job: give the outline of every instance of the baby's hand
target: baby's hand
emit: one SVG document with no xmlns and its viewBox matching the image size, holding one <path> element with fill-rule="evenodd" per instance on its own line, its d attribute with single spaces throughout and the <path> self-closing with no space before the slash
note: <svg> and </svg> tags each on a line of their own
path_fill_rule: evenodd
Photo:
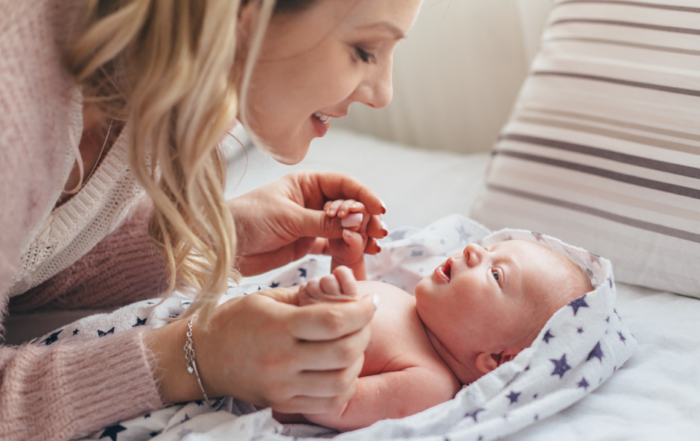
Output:
<svg viewBox="0 0 700 441">
<path fill-rule="evenodd" d="M 298 298 L 300 307 L 311 304 L 333 302 L 344 302 L 356 300 L 357 296 L 357 282 L 351 269 L 343 266 L 338 266 L 331 274 L 318 279 L 313 279 L 300 288 Z"/>
<path fill-rule="evenodd" d="M 332 217 L 339 216 L 342 220 L 341 224 L 344 228 L 342 238 L 329 240 L 329 253 L 332 257 L 334 266 L 341 265 L 349 266 L 353 270 L 364 258 L 364 253 L 368 240 L 367 228 L 370 217 L 364 205 L 353 200 L 336 200 L 327 202 L 324 208 L 327 216 Z"/>
</svg>

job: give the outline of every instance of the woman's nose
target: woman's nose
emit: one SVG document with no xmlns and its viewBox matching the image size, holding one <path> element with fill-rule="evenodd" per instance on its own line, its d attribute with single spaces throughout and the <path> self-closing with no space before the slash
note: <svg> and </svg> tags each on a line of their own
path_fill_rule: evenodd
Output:
<svg viewBox="0 0 700 441">
<path fill-rule="evenodd" d="M 465 247 L 463 253 L 465 257 L 466 262 L 469 267 L 473 267 L 477 266 L 482 262 L 485 257 L 486 250 L 481 246 L 475 243 L 471 243 Z"/>
<path fill-rule="evenodd" d="M 382 108 L 387 106 L 391 101 L 393 96 L 392 73 L 392 62 L 390 61 L 380 65 L 376 65 L 368 74 L 365 78 L 358 86 L 352 100 L 360 102 L 374 108 Z"/>
</svg>

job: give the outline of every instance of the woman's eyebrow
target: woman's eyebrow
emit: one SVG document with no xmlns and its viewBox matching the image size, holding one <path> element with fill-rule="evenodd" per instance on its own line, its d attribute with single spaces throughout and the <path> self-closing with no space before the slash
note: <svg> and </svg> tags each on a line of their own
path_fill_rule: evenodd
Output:
<svg viewBox="0 0 700 441">
<path fill-rule="evenodd" d="M 387 31 L 394 35 L 394 38 L 398 40 L 406 38 L 405 34 L 397 27 L 392 23 L 388 21 L 383 21 L 375 23 L 366 25 L 358 27 L 358 29 L 363 30 L 375 30 L 375 29 Z"/>
</svg>

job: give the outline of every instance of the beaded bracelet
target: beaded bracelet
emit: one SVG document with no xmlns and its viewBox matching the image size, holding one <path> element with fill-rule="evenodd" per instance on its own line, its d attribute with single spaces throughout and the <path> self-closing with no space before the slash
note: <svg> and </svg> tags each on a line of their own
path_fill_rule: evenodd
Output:
<svg viewBox="0 0 700 441">
<path fill-rule="evenodd" d="M 213 409 L 218 407 L 224 397 L 217 398 L 213 404 L 212 404 L 209 399 L 201 381 L 200 375 L 199 375 L 195 360 L 195 354 L 193 340 L 193 321 L 198 316 L 194 315 L 188 323 L 188 330 L 186 335 L 187 339 L 184 348 L 188 372 L 195 375 L 196 378 L 206 403 Z"/>
</svg>

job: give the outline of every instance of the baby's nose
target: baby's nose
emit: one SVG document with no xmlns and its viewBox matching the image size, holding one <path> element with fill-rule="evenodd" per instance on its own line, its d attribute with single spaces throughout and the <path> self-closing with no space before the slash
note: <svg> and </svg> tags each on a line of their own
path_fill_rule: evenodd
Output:
<svg viewBox="0 0 700 441">
<path fill-rule="evenodd" d="M 465 257 L 466 262 L 469 267 L 478 266 L 483 256 L 483 248 L 477 244 L 471 243 L 465 247 L 463 253 Z"/>
</svg>

